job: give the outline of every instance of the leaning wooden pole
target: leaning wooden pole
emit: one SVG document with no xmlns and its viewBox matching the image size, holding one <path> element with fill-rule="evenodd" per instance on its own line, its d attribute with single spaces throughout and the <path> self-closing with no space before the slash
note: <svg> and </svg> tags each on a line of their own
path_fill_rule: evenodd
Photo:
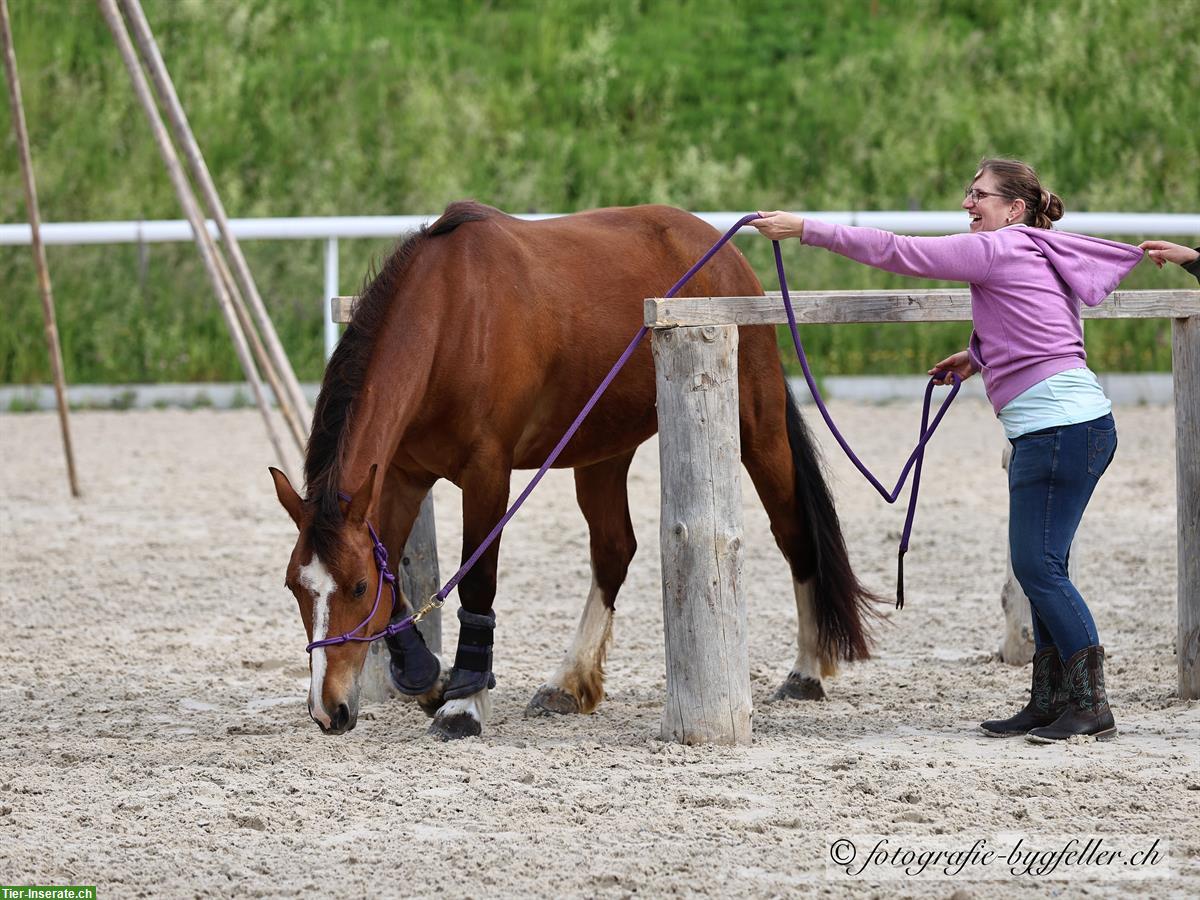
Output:
<svg viewBox="0 0 1200 900">
<path fill-rule="evenodd" d="M 278 337 L 236 237 L 230 229 L 227 216 L 213 180 L 191 128 L 139 0 L 119 0 L 130 25 L 132 34 L 165 111 L 169 123 L 207 207 L 216 223 L 224 245 L 229 254 L 234 272 L 256 321 L 272 360 L 278 371 L 299 418 L 306 424 L 311 418 L 311 412 L 294 371 Z M 278 398 L 282 409 L 285 398 Z M 302 443 L 307 437 L 306 427 Z"/>
<path fill-rule="evenodd" d="M 145 111 L 156 143 L 165 162 L 168 173 L 193 232 L 205 268 L 232 339 L 236 353 L 263 419 L 270 440 L 283 469 L 290 472 L 291 467 L 271 418 L 269 403 L 220 269 L 211 237 L 154 102 L 150 89 L 114 0 L 97 0 L 98 5 L 113 35 L 119 51 L 130 75 L 134 90 Z"/>
<path fill-rule="evenodd" d="M 41 239 L 40 216 L 28 136 L 24 114 L 9 15 L 6 0 L 0 0 L 0 38 L 3 42 L 4 61 L 15 137 L 17 142 L 32 238 L 31 242 L 43 309 L 44 331 L 54 380 L 61 431 L 70 489 L 74 497 L 80 497 L 71 441 L 64 372 L 53 298 L 44 246 Z"/>
<path fill-rule="evenodd" d="M 684 743 L 747 744 L 751 739 L 751 705 L 745 601 L 741 589 L 742 510 L 736 325 L 653 330 L 661 475 L 661 542 L 667 695 L 662 717 L 661 738 Z"/>
<path fill-rule="evenodd" d="M 216 263 L 242 329 L 248 337 L 253 355 L 270 385 L 284 418 L 290 429 L 299 452 L 303 455 L 307 444 L 308 432 L 303 412 L 297 409 L 283 381 L 283 377 L 269 355 L 240 294 L 226 263 L 215 242 L 211 242 Z"/>
</svg>

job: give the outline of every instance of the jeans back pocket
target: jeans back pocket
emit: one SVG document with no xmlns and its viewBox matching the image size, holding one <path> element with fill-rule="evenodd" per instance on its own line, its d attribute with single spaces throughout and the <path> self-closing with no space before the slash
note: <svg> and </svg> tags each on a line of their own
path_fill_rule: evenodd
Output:
<svg viewBox="0 0 1200 900">
<path fill-rule="evenodd" d="M 1088 468 L 1089 474 L 1096 478 L 1101 477 L 1106 470 L 1115 455 L 1117 443 L 1117 435 L 1115 425 L 1109 423 L 1106 427 L 1089 425 L 1087 429 L 1088 449 Z"/>
</svg>

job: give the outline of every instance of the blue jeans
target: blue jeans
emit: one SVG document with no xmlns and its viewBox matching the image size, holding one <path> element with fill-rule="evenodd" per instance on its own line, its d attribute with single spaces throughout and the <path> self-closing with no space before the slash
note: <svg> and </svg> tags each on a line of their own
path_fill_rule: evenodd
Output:
<svg viewBox="0 0 1200 900">
<path fill-rule="evenodd" d="M 1014 439 L 1008 474 L 1010 499 L 1009 530 L 1010 552 L 1014 573 L 1032 606 L 1036 648 L 1054 645 L 1064 662 L 1084 647 L 1100 644 L 1094 622 L 1085 601 L 1068 577 L 1068 560 L 1071 543 L 1096 484 L 1115 454 L 1118 434 L 1111 414 L 1090 421 L 1032 432 Z"/>
</svg>

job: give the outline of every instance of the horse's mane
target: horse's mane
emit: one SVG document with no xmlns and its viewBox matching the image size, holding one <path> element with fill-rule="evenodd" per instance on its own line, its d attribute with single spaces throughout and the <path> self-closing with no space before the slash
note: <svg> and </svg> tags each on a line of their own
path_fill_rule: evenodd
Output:
<svg viewBox="0 0 1200 900">
<path fill-rule="evenodd" d="M 439 219 L 430 226 L 423 226 L 399 243 L 377 272 L 368 271 L 350 322 L 327 365 L 313 414 L 313 420 L 305 458 L 306 500 L 314 509 L 309 536 L 314 553 L 326 560 L 335 552 L 338 530 L 343 518 L 338 500 L 346 439 L 354 412 L 354 401 L 363 386 L 370 360 L 388 308 L 397 296 L 403 277 L 424 244 L 431 238 L 449 233 L 463 223 L 485 219 L 496 211 L 473 201 L 461 201 L 449 205 Z"/>
</svg>

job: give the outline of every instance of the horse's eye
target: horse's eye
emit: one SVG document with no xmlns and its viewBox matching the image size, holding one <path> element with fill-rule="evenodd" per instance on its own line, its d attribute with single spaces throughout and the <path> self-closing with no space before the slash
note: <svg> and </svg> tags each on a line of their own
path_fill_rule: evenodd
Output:
<svg viewBox="0 0 1200 900">
<path fill-rule="evenodd" d="M 354 593 L 355 598 L 362 597 L 365 593 L 367 588 L 367 584 L 365 580 L 362 580 L 355 586 Z"/>
</svg>

